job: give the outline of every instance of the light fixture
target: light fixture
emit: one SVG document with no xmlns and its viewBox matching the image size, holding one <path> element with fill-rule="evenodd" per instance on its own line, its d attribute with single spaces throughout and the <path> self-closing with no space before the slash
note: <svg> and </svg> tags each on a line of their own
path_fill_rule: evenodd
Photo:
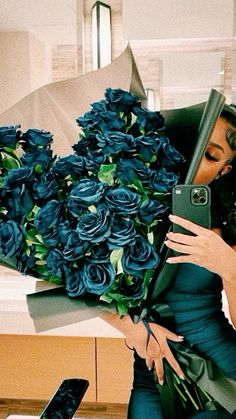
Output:
<svg viewBox="0 0 236 419">
<path fill-rule="evenodd" d="M 154 111 L 155 109 L 155 97 L 154 90 L 150 88 L 146 88 L 145 91 L 147 98 L 147 109 L 151 111 Z"/>
<path fill-rule="evenodd" d="M 103 67 L 107 65 L 111 62 L 111 7 L 108 5 L 99 1 L 96 1 L 92 8 L 92 46 L 93 66 L 93 70 Z"/>
</svg>

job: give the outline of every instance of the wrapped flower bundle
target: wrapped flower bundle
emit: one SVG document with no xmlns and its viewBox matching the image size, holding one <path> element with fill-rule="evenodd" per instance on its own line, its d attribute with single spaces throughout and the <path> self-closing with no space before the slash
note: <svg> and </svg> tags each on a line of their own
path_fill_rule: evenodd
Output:
<svg viewBox="0 0 236 419">
<path fill-rule="evenodd" d="M 184 158 L 170 143 L 165 134 L 164 120 L 160 113 L 143 109 L 139 100 L 131 93 L 118 89 L 107 88 L 104 99 L 91 105 L 91 110 L 77 120 L 81 130 L 78 141 L 73 147 L 73 153 L 66 157 L 54 157 L 51 149 L 52 133 L 38 129 L 30 129 L 23 133 L 18 126 L 0 126 L 0 263 L 7 265 L 23 273 L 62 285 L 70 298 L 94 296 L 96 305 L 101 301 L 115 305 L 121 316 L 128 312 L 135 317 L 140 315 L 141 309 L 149 321 L 145 305 L 152 280 L 161 260 L 160 252 L 171 207 L 171 190 L 177 183 Z M 168 417 L 173 417 L 178 411 L 178 417 L 185 417 L 186 412 L 213 409 L 219 403 L 230 411 L 235 407 L 235 383 L 225 377 L 210 360 L 198 353 L 186 343 L 172 344 L 172 349 L 186 374 L 186 382 L 181 382 L 167 363 L 165 367 L 166 385 L 158 389 Z"/>
<path fill-rule="evenodd" d="M 90 293 L 109 303 L 114 301 L 120 314 L 125 314 L 130 308 L 139 305 L 146 297 L 149 284 L 160 259 L 158 252 L 158 236 L 159 228 L 170 212 L 170 191 L 177 182 L 179 165 L 183 162 L 183 158 L 170 143 L 164 132 L 164 120 L 160 113 L 143 109 L 139 100 L 131 93 L 118 89 L 107 88 L 105 94 L 105 98 L 91 105 L 91 110 L 77 120 L 82 131 L 71 155 L 61 158 L 53 155 L 51 148 L 53 134 L 37 129 L 30 129 L 23 133 L 18 126 L 5 126 L 0 128 L 0 257 L 2 262 L 15 267 L 20 272 L 64 285 L 69 297 L 79 297 Z"/>
</svg>

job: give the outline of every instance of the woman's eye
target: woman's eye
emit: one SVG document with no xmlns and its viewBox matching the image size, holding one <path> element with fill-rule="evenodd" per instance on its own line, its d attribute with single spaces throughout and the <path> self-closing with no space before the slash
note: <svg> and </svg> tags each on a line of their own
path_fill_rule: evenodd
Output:
<svg viewBox="0 0 236 419">
<path fill-rule="evenodd" d="M 218 158 L 212 154 L 208 152 L 206 152 L 205 155 L 205 157 L 209 160 L 213 161 L 218 162 Z"/>
</svg>

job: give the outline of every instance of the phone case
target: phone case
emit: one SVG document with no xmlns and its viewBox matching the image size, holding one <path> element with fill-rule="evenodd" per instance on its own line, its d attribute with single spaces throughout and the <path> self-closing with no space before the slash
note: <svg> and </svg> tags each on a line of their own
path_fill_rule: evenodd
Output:
<svg viewBox="0 0 236 419">
<path fill-rule="evenodd" d="M 178 185 L 173 188 L 172 195 L 172 210 L 173 214 L 189 220 L 193 222 L 206 228 L 211 228 L 211 199 L 210 188 L 206 185 L 188 185 L 184 184 L 182 185 Z M 173 224 L 173 231 L 191 235 L 192 233 L 184 229 L 176 224 Z"/>
</svg>

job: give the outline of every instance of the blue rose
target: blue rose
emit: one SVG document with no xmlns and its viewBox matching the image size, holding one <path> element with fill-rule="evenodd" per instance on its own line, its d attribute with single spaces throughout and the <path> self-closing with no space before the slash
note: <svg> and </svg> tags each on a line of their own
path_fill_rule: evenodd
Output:
<svg viewBox="0 0 236 419">
<path fill-rule="evenodd" d="M 69 214 L 70 214 L 74 217 L 77 218 L 79 217 L 86 212 L 86 211 L 85 207 L 82 207 L 78 201 L 73 199 L 68 199 L 66 203 L 66 207 Z"/>
<path fill-rule="evenodd" d="M 111 155 L 116 154 L 122 151 L 131 152 L 129 153 L 135 152 L 135 147 L 136 145 L 135 140 L 133 136 L 122 132 L 111 132 L 107 131 L 105 134 L 101 135 L 98 134 L 96 137 L 98 142 L 98 146 L 101 147 L 102 151 L 105 155 Z"/>
<path fill-rule="evenodd" d="M 88 153 L 84 159 L 84 162 L 86 170 L 95 174 L 97 174 L 102 163 L 104 163 L 106 159 L 106 157 L 103 152 L 99 152 L 95 151 L 94 152 Z"/>
<path fill-rule="evenodd" d="M 67 242 L 63 250 L 63 254 L 64 258 L 65 259 L 69 261 L 73 261 L 77 260 L 81 258 L 85 255 L 86 250 L 89 248 L 90 244 L 89 242 L 80 239 L 77 231 L 73 231 L 69 234 Z"/>
<path fill-rule="evenodd" d="M 125 246 L 125 245 L 134 243 L 135 241 L 135 237 L 136 231 L 134 227 L 134 222 L 131 220 L 124 219 L 117 216 L 115 216 L 113 220 L 111 229 L 111 233 L 107 240 L 108 245 L 110 249 L 114 249 Z"/>
<path fill-rule="evenodd" d="M 68 220 L 64 220 L 66 221 L 59 223 L 57 230 L 58 232 L 59 241 L 63 247 L 67 244 L 68 238 L 72 231 L 72 228 L 70 223 Z"/>
<path fill-rule="evenodd" d="M 56 197 L 58 192 L 59 186 L 56 179 L 54 175 L 49 173 L 45 173 L 47 174 L 43 174 L 39 179 L 38 182 L 35 183 L 33 187 L 34 195 L 35 200 L 48 200 Z"/>
<path fill-rule="evenodd" d="M 43 242 L 49 247 L 54 248 L 58 246 L 59 240 L 59 235 L 57 226 L 53 227 L 55 228 L 48 229 L 48 231 L 47 232 L 42 234 L 43 238 Z"/>
<path fill-rule="evenodd" d="M 141 156 L 143 160 L 148 162 L 151 158 L 157 154 L 162 144 L 162 142 L 160 138 L 155 135 L 145 136 L 143 135 L 136 138 L 137 148 L 137 150 Z"/>
<path fill-rule="evenodd" d="M 170 168 L 174 166 L 179 165 L 185 161 L 185 160 L 182 154 L 181 154 L 172 146 L 167 138 L 166 137 L 166 141 L 162 144 L 163 155 L 161 163 L 162 168 L 163 167 Z"/>
<path fill-rule="evenodd" d="M 121 260 L 124 272 L 136 276 L 143 276 L 144 271 L 148 269 L 152 269 L 156 268 L 160 260 L 159 256 L 152 245 L 146 240 L 140 236 L 136 238 L 135 244 L 129 245 L 125 248 Z"/>
<path fill-rule="evenodd" d="M 166 202 L 162 202 L 154 200 L 149 199 L 147 203 L 143 205 L 140 209 L 140 217 L 142 221 L 148 224 L 150 224 L 154 221 L 156 217 L 160 217 L 163 214 L 167 212 L 170 208 L 169 204 Z"/>
<path fill-rule="evenodd" d="M 85 113 L 83 117 L 80 117 L 76 120 L 79 125 L 87 131 L 92 130 L 97 130 L 102 132 L 111 131 L 119 131 L 123 129 L 125 125 L 125 121 L 121 118 L 114 112 L 109 111 L 104 100 L 99 102 L 92 103 L 92 111 Z"/>
<path fill-rule="evenodd" d="M 38 150 L 39 149 L 45 149 L 45 150 L 49 148 L 51 143 L 52 143 L 52 135 L 50 132 L 35 128 L 36 129 L 30 129 L 23 134 L 21 138 L 21 141 L 22 149 L 26 151 L 30 151 L 34 152 Z"/>
<path fill-rule="evenodd" d="M 106 239 L 110 234 L 110 226 L 111 222 L 110 217 L 110 213 L 105 205 L 99 205 L 96 211 L 84 214 L 81 216 L 77 225 L 77 231 L 81 240 L 89 241 L 94 243 L 98 243 Z"/>
<path fill-rule="evenodd" d="M 6 191 L 10 191 L 14 189 L 15 189 L 16 186 L 21 186 L 27 183 L 34 181 L 35 177 L 35 175 L 32 168 L 25 167 L 21 167 L 17 169 L 11 169 L 5 177 L 4 180 L 4 186 L 6 190 Z"/>
<path fill-rule="evenodd" d="M 64 258 L 62 252 L 58 249 L 53 249 L 48 252 L 46 259 L 46 266 L 48 273 L 62 279 L 63 280 L 65 280 L 69 274 L 70 270 L 67 262 Z"/>
<path fill-rule="evenodd" d="M 53 171 L 61 177 L 65 178 L 66 176 L 70 175 L 78 177 L 82 175 L 83 174 L 85 170 L 84 158 L 85 157 L 74 154 L 75 155 L 70 155 L 67 157 L 59 158 L 54 165 L 52 169 Z"/>
<path fill-rule="evenodd" d="M 119 159 L 117 166 L 116 174 L 119 179 L 125 184 L 133 183 L 131 182 L 135 180 L 135 179 L 139 179 L 144 185 L 149 183 L 151 174 L 151 169 L 148 167 L 141 161 L 135 158 L 131 158 L 133 159 Z"/>
<path fill-rule="evenodd" d="M 111 263 L 93 263 L 89 261 L 86 261 L 83 266 L 82 271 L 82 276 L 85 287 L 87 292 L 98 295 L 101 295 L 107 291 L 115 281 L 116 271 Z"/>
<path fill-rule="evenodd" d="M 52 156 L 52 150 L 38 149 L 38 150 L 31 153 L 27 153 L 21 157 L 21 160 L 24 166 L 33 167 L 39 166 L 42 168 L 40 169 L 44 171 L 48 170 L 49 166 L 52 162 L 53 161 Z"/>
<path fill-rule="evenodd" d="M 164 193 L 170 191 L 177 184 L 179 176 L 172 172 L 167 171 L 164 167 L 158 171 L 153 171 L 150 181 L 150 187 L 154 190 L 158 192 L 162 192 Z"/>
<path fill-rule="evenodd" d="M 85 208 L 91 205 L 96 204 L 97 206 L 101 200 L 107 187 L 108 186 L 104 183 L 99 181 L 99 180 L 92 178 L 85 178 L 80 180 L 80 181 L 71 191 L 68 198 L 68 201 L 74 201 L 80 206 Z"/>
<path fill-rule="evenodd" d="M 86 288 L 83 281 L 82 276 L 82 272 L 78 270 L 72 270 L 74 271 L 70 271 L 66 278 L 66 290 L 67 292 L 69 297 L 77 297 L 82 295 L 86 292 Z"/>
<path fill-rule="evenodd" d="M 5 204 L 7 211 L 7 218 L 12 219 L 13 219 L 21 224 L 23 224 L 26 216 L 30 213 L 34 206 L 34 200 L 33 202 L 31 191 L 23 185 L 21 186 L 23 187 L 17 187 L 11 190 L 7 196 L 6 204 Z"/>
<path fill-rule="evenodd" d="M 62 216 L 62 207 L 63 207 L 62 203 L 56 200 L 50 200 L 42 207 L 39 210 L 35 217 L 34 224 L 39 233 L 43 234 L 47 234 L 49 229 L 51 229 L 56 226 L 61 222 Z"/>
<path fill-rule="evenodd" d="M 106 242 L 103 242 L 98 244 L 92 245 L 92 247 L 90 249 L 91 253 L 89 258 L 90 262 L 97 263 L 105 263 L 110 261 L 110 251 L 108 246 Z"/>
<path fill-rule="evenodd" d="M 93 142 L 96 150 L 96 145 L 97 143 L 95 135 L 95 134 L 90 133 L 92 134 L 85 137 L 80 138 L 77 143 L 72 146 L 72 149 L 80 156 L 86 156 L 88 151 L 92 145 L 92 149 L 93 147 Z"/>
<path fill-rule="evenodd" d="M 25 253 L 24 251 L 20 252 L 20 254 L 18 255 L 16 255 L 16 266 L 19 272 L 29 275 L 34 275 L 35 273 L 34 269 L 36 260 L 34 255 L 35 253 L 35 248 L 32 246 L 31 246 L 29 252 L 30 250 L 30 255 Z"/>
<path fill-rule="evenodd" d="M 105 200 L 107 204 L 109 209 L 120 215 L 127 215 L 136 214 L 140 207 L 141 203 L 141 199 L 140 195 L 124 186 L 119 186 L 115 188 L 110 188 L 105 195 Z"/>
<path fill-rule="evenodd" d="M 137 125 L 139 129 L 144 129 L 146 134 L 147 133 L 151 131 L 159 131 L 164 129 L 164 119 L 162 115 L 161 115 L 159 111 L 152 111 L 138 107 L 134 107 L 133 112 L 137 117 L 136 121 L 136 125 Z"/>
<path fill-rule="evenodd" d="M 143 278 L 137 277 L 133 277 L 131 281 L 127 282 L 125 275 L 122 275 L 122 276 L 120 280 L 119 287 L 118 289 L 119 293 L 126 297 L 132 298 L 132 300 L 135 300 L 144 299 L 145 289 L 143 282 Z"/>
<path fill-rule="evenodd" d="M 131 93 L 126 91 L 124 91 L 121 89 L 115 89 L 107 88 L 105 92 L 105 96 L 108 104 L 108 108 L 112 111 L 117 112 L 127 112 L 132 111 L 133 107 L 137 107 L 142 105 L 141 104 L 137 97 Z"/>
<path fill-rule="evenodd" d="M 22 226 L 18 225 L 15 221 L 11 220 L 8 221 L 0 223 L 0 255 L 7 258 L 11 257 L 17 254 L 21 249 L 24 243 L 24 231 Z"/>
<path fill-rule="evenodd" d="M 16 130 L 21 126 L 19 125 L 14 125 L 16 126 L 10 125 L 8 126 L 1 126 L 0 129 L 0 149 L 4 147 L 9 147 L 7 148 L 15 149 L 17 141 L 18 141 L 19 137 L 21 132 Z"/>
</svg>

